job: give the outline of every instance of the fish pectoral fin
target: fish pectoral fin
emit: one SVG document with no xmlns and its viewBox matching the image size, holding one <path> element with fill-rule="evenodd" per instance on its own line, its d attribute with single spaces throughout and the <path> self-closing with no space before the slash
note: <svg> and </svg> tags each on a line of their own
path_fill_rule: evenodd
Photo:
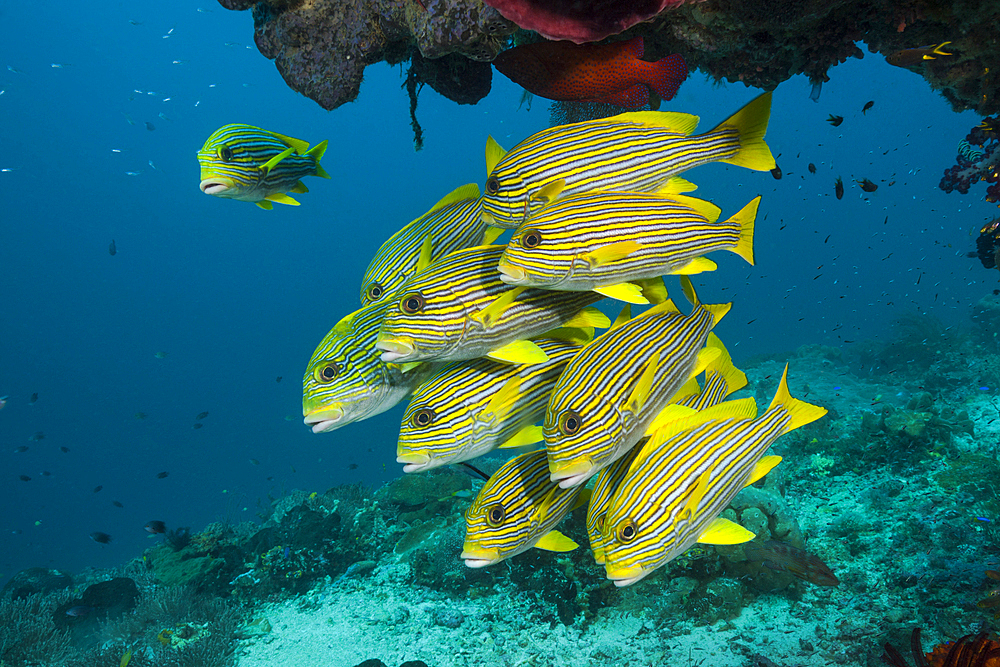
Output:
<svg viewBox="0 0 1000 667">
<path fill-rule="evenodd" d="M 539 549 L 556 552 L 568 552 L 578 548 L 578 544 L 570 538 L 556 530 L 552 530 L 540 538 L 534 546 Z"/>
<path fill-rule="evenodd" d="M 594 292 L 610 298 L 626 302 L 631 304 L 644 305 L 649 304 L 649 301 L 642 295 L 641 288 L 637 285 L 630 283 L 618 283 L 620 284 L 602 286 L 593 288 Z"/>
<path fill-rule="evenodd" d="M 397 364 L 403 374 L 405 374 L 421 365 L 424 362 L 418 361 L 412 362 L 405 362 L 401 364 Z"/>
<path fill-rule="evenodd" d="M 298 181 L 289 191 L 298 194 L 308 193 L 309 191 L 307 187 L 301 182 L 303 181 Z"/>
<path fill-rule="evenodd" d="M 543 441 L 542 427 L 537 425 L 529 425 L 522 428 L 500 445 L 499 448 L 519 448 L 528 446 Z"/>
<path fill-rule="evenodd" d="M 713 261 L 705 257 L 697 257 L 683 264 L 671 268 L 668 275 L 693 275 L 705 272 L 715 271 L 718 265 Z"/>
<path fill-rule="evenodd" d="M 592 269 L 624 258 L 630 254 L 643 248 L 643 244 L 630 240 L 627 240 L 605 245 L 598 248 L 582 256 L 582 258 Z"/>
<path fill-rule="evenodd" d="M 691 494 L 688 499 L 684 507 L 677 516 L 688 521 L 692 521 L 707 491 L 710 471 L 706 470 L 698 479 Z"/>
<path fill-rule="evenodd" d="M 278 165 L 283 160 L 294 152 L 295 152 L 295 148 L 291 146 L 280 153 L 274 156 L 262 165 L 261 165 L 260 169 L 265 172 L 269 172 L 274 167 Z"/>
<path fill-rule="evenodd" d="M 469 199 L 478 199 L 480 196 L 480 191 L 477 183 L 471 183 L 460 186 L 446 195 L 433 206 L 429 210 L 425 216 L 441 209 L 447 206 Z"/>
<path fill-rule="evenodd" d="M 485 356 L 498 361 L 514 364 L 527 364 L 542 363 L 548 361 L 548 357 L 544 350 L 534 343 L 527 340 L 519 340 L 507 344 L 491 351 Z"/>
<path fill-rule="evenodd" d="M 645 403 L 650 393 L 660 357 L 660 353 L 658 350 L 651 359 L 647 363 L 641 375 L 635 384 L 625 404 L 625 409 L 635 415 L 640 414 Z"/>
<path fill-rule="evenodd" d="M 722 517 L 717 517 L 699 537 L 697 543 L 717 545 L 732 545 L 744 543 L 753 540 L 757 535 L 738 524 Z"/>
<path fill-rule="evenodd" d="M 488 225 L 484 231 L 482 245 L 490 245 L 506 231 L 504 228 Z"/>
<path fill-rule="evenodd" d="M 514 407 L 520 391 L 521 379 L 518 375 L 514 375 L 513 377 L 509 378 L 490 400 L 485 407 L 483 414 L 484 418 L 489 419 L 496 423 L 507 418 Z"/>
<path fill-rule="evenodd" d="M 580 311 L 562 325 L 565 328 L 587 328 L 591 327 L 598 328 L 608 328 L 610 325 L 610 320 L 606 315 L 596 308 L 592 307 L 586 307 Z"/>
<path fill-rule="evenodd" d="M 273 208 L 273 204 L 270 201 L 263 200 L 255 202 L 257 206 L 265 210 L 270 210 Z"/>
<path fill-rule="evenodd" d="M 559 179 L 546 184 L 529 198 L 535 200 L 541 200 L 547 203 L 550 203 L 557 199 L 565 187 L 566 183 L 564 179 Z"/>
<path fill-rule="evenodd" d="M 432 258 L 432 239 L 429 233 L 425 237 L 422 243 L 415 271 L 417 274 L 421 273 L 431 264 Z"/>
<path fill-rule="evenodd" d="M 286 194 L 282 193 L 273 193 L 275 194 L 268 195 L 265 199 L 273 202 L 285 204 L 287 205 L 298 206 L 301 204 L 295 200 L 291 197 Z"/>
<path fill-rule="evenodd" d="M 485 308 L 472 317 L 483 325 L 488 326 L 496 322 L 504 310 L 513 303 L 519 295 L 528 288 L 519 286 L 506 291 L 495 299 Z"/>
<path fill-rule="evenodd" d="M 781 462 L 782 457 L 775 455 L 769 455 L 761 458 L 755 465 L 745 486 L 749 486 L 755 483 L 764 477 L 769 472 Z"/>
</svg>

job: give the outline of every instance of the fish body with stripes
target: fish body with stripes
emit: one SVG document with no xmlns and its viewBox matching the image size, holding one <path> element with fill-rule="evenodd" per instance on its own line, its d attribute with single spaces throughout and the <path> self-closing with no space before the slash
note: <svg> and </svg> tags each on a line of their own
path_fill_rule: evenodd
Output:
<svg viewBox="0 0 1000 667">
<path fill-rule="evenodd" d="M 703 256 L 716 250 L 730 250 L 753 266 L 753 234 L 759 196 L 727 221 L 718 222 L 719 208 L 706 201 L 681 195 L 666 196 L 653 193 L 585 192 L 562 197 L 544 207 L 514 233 L 498 264 L 501 279 L 510 284 L 557 290 L 580 291 L 593 290 L 603 295 L 633 303 L 645 303 L 634 281 L 664 275 L 689 275 L 716 269 L 716 264 Z"/>
<path fill-rule="evenodd" d="M 256 203 L 261 208 L 269 210 L 274 202 L 290 205 L 300 204 L 287 193 L 305 193 L 309 190 L 300 180 L 307 176 L 330 177 L 319 163 L 328 145 L 325 140 L 311 148 L 307 142 L 245 124 L 229 124 L 211 134 L 197 154 L 201 172 L 200 190 L 212 196 Z"/>
<path fill-rule="evenodd" d="M 554 127 L 538 132 L 506 152 L 490 138 L 486 148 L 487 178 L 483 203 L 483 215 L 488 224 L 506 228 L 518 228 L 544 205 L 560 196 L 585 191 L 679 192 L 669 179 L 691 168 L 716 161 L 767 172 L 775 167 L 775 161 L 764 139 L 770 115 L 771 93 L 764 93 L 707 133 L 691 136 L 699 121 L 697 116 L 682 113 L 649 111 L 625 113 L 613 117 Z"/>
<path fill-rule="evenodd" d="M 589 492 L 582 488 L 563 489 L 549 480 L 545 450 L 537 450 L 515 457 L 499 468 L 483 486 L 466 513 L 466 534 L 461 557 L 469 568 L 486 567 L 524 552 L 533 547 L 556 552 L 568 552 L 579 546 L 574 541 L 554 529 L 564 516 L 586 499 Z"/>
<path fill-rule="evenodd" d="M 543 429 L 552 480 L 567 488 L 580 485 L 622 456 L 642 438 L 647 428 L 678 390 L 720 354 L 718 350 L 702 348 L 709 332 L 730 308 L 731 304 L 701 305 L 684 277 L 685 288 L 696 307 L 685 317 L 670 299 L 599 337 L 589 344 L 568 364 L 554 390 L 546 411 Z"/>
<path fill-rule="evenodd" d="M 668 422 L 687 417 L 720 403 L 729 395 L 747 384 L 746 375 L 734 366 L 727 350 L 714 333 L 709 333 L 705 346 L 721 349 L 720 355 L 711 361 L 705 370 L 706 381 L 703 389 L 694 378 L 678 392 L 647 430 L 644 438 L 620 458 L 600 472 L 595 481 L 588 507 L 586 526 L 592 551 L 597 564 L 605 564 L 602 531 L 606 514 L 615 493 L 628 470 L 650 436 Z M 681 406 L 684 410 L 671 409 L 671 406 Z"/>
<path fill-rule="evenodd" d="M 696 414 L 689 419 L 671 422 L 643 448 L 619 486 L 606 515 L 602 533 L 607 577 L 618 586 L 627 586 L 645 577 L 695 544 L 737 544 L 749 541 L 756 536 L 741 526 L 719 516 L 739 491 L 763 477 L 782 460 L 777 456 L 765 456 L 766 451 L 778 437 L 823 416 L 827 410 L 791 397 L 787 390 L 787 366 L 776 395 L 768 409 L 757 418 L 731 416 L 735 409 L 732 404 L 753 403 L 753 398 L 719 404 Z"/>
<path fill-rule="evenodd" d="M 381 361 L 379 352 L 375 347 L 375 340 L 387 303 L 377 302 L 347 315 L 327 334 L 312 355 L 303 378 L 303 407 L 304 423 L 316 433 L 330 431 L 381 413 L 393 407 L 434 372 L 433 365 L 423 364 L 407 367 Z"/>
<path fill-rule="evenodd" d="M 541 429 L 535 424 L 544 414 L 550 393 L 565 365 L 589 339 L 586 332 L 574 330 L 579 338 L 541 338 L 534 341 L 546 354 L 549 359 L 543 363 L 514 365 L 495 361 L 487 357 L 447 364 L 416 389 L 403 417 L 397 447 L 397 461 L 404 464 L 404 472 L 409 473 L 426 471 L 440 466 L 469 460 L 499 448 L 520 447 L 542 441 Z"/>
<path fill-rule="evenodd" d="M 594 292 L 558 292 L 505 285 L 496 267 L 505 246 L 487 245 L 454 252 L 433 263 L 424 271 L 406 281 L 387 303 L 386 313 L 379 332 L 376 347 L 381 350 L 383 362 L 406 362 L 428 360 L 443 361 L 469 359 L 485 356 L 512 363 L 535 363 L 547 360 L 545 354 L 529 339 L 559 327 L 583 328 L 609 326 L 608 318 L 590 306 L 602 297 Z"/>
<path fill-rule="evenodd" d="M 432 261 L 457 250 L 493 242 L 501 230 L 488 230 L 481 216 L 480 192 L 477 184 L 467 184 L 456 189 L 437 202 L 427 213 L 406 225 L 383 244 L 367 268 L 362 282 L 361 293 L 362 305 L 367 305 L 390 295 L 407 279 L 427 267 Z"/>
</svg>

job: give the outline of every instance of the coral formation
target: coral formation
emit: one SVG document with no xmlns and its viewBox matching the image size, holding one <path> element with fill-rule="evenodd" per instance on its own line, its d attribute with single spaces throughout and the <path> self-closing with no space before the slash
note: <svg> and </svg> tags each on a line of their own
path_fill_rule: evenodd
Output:
<svg viewBox="0 0 1000 667">
<path fill-rule="evenodd" d="M 994 116 L 973 127 L 960 144 L 955 165 L 947 169 L 939 184 L 940 189 L 946 192 L 957 191 L 962 194 L 967 194 L 972 186 L 980 181 L 989 183 L 985 196 L 987 202 L 995 203 L 1000 202 L 1000 135 L 997 130 L 1000 125 L 1000 116 Z"/>
</svg>

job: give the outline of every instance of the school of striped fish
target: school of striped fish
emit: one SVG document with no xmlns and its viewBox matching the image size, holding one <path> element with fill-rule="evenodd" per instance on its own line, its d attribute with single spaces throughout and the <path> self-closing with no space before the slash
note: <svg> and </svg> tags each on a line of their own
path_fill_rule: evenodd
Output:
<svg viewBox="0 0 1000 667">
<path fill-rule="evenodd" d="M 482 193 L 476 183 L 458 187 L 386 241 L 371 262 L 360 285 L 361 309 L 342 317 L 315 350 L 303 378 L 303 420 L 315 433 L 330 431 L 380 413 L 411 395 L 400 429 L 396 458 L 407 474 L 466 462 L 498 449 L 520 451 L 486 480 L 465 515 L 466 537 L 460 556 L 468 567 L 487 567 L 533 548 L 564 552 L 579 546 L 556 527 L 574 509 L 587 505 L 586 529 L 595 560 L 618 587 L 638 582 L 697 543 L 727 545 L 750 542 L 756 535 L 720 514 L 741 489 L 760 480 L 781 460 L 766 451 L 782 435 L 822 417 L 827 411 L 789 395 L 786 368 L 771 405 L 759 416 L 754 398 L 726 400 L 748 383 L 713 330 L 733 304 L 702 304 L 689 277 L 717 269 L 707 254 L 725 249 L 754 265 L 753 237 L 760 196 L 723 221 L 719 207 L 689 195 L 696 187 L 680 175 L 705 163 L 718 162 L 769 172 L 776 164 L 764 138 L 770 116 L 771 94 L 763 94 L 708 132 L 693 135 L 699 117 L 678 112 L 635 112 L 542 130 L 505 152 L 491 137 L 486 146 L 487 179 Z M 241 151 L 256 158 L 259 172 L 269 177 L 294 158 L 270 195 L 259 191 L 241 198 L 264 205 L 298 191 L 302 175 L 325 175 L 317 163 L 323 149 L 247 126 L 226 126 L 246 133 L 249 146 L 233 145 L 237 130 L 221 128 L 198 156 L 217 161 Z M 667 293 L 664 277 L 676 275 L 689 307 L 686 314 Z M 594 305 L 609 298 L 623 303 L 615 321 Z M 213 195 L 223 169 L 204 174 L 202 189 Z M 494 243 L 509 229 L 508 243 Z M 633 317 L 633 306 L 649 306 Z"/>
</svg>

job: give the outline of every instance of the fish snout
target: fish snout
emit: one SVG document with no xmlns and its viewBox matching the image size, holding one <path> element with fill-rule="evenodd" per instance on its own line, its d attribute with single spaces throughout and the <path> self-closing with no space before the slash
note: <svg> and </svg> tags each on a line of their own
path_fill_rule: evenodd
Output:
<svg viewBox="0 0 1000 667">
<path fill-rule="evenodd" d="M 466 566 L 475 569 L 483 568 L 501 561 L 498 551 L 494 549 L 485 549 L 467 541 L 463 546 L 463 550 L 460 556 L 463 560 Z"/>
<path fill-rule="evenodd" d="M 500 274 L 501 281 L 507 284 L 521 284 L 525 282 L 526 274 L 524 270 L 513 266 L 503 260 L 498 264 L 497 269 Z"/>
<path fill-rule="evenodd" d="M 430 456 L 424 453 L 411 452 L 397 455 L 397 462 L 404 464 L 403 469 L 404 473 L 413 473 L 427 470 L 432 467 Z"/>
<path fill-rule="evenodd" d="M 233 183 L 227 179 L 215 178 L 204 178 L 199 185 L 200 189 L 203 193 L 215 196 L 220 196 L 232 187 Z"/>
<path fill-rule="evenodd" d="M 597 472 L 592 462 L 586 460 L 572 463 L 552 466 L 550 462 L 550 480 L 554 483 L 558 483 L 559 487 L 563 489 L 569 489 L 580 485 L 585 482 Z"/>
<path fill-rule="evenodd" d="M 412 342 L 403 339 L 387 338 L 380 337 L 376 340 L 375 348 L 382 351 L 381 360 L 387 363 L 392 362 L 412 356 L 415 352 Z"/>
<path fill-rule="evenodd" d="M 333 405 L 308 413 L 304 418 L 304 422 L 315 434 L 331 431 L 341 426 L 345 415 L 343 408 L 338 405 Z"/>
</svg>

